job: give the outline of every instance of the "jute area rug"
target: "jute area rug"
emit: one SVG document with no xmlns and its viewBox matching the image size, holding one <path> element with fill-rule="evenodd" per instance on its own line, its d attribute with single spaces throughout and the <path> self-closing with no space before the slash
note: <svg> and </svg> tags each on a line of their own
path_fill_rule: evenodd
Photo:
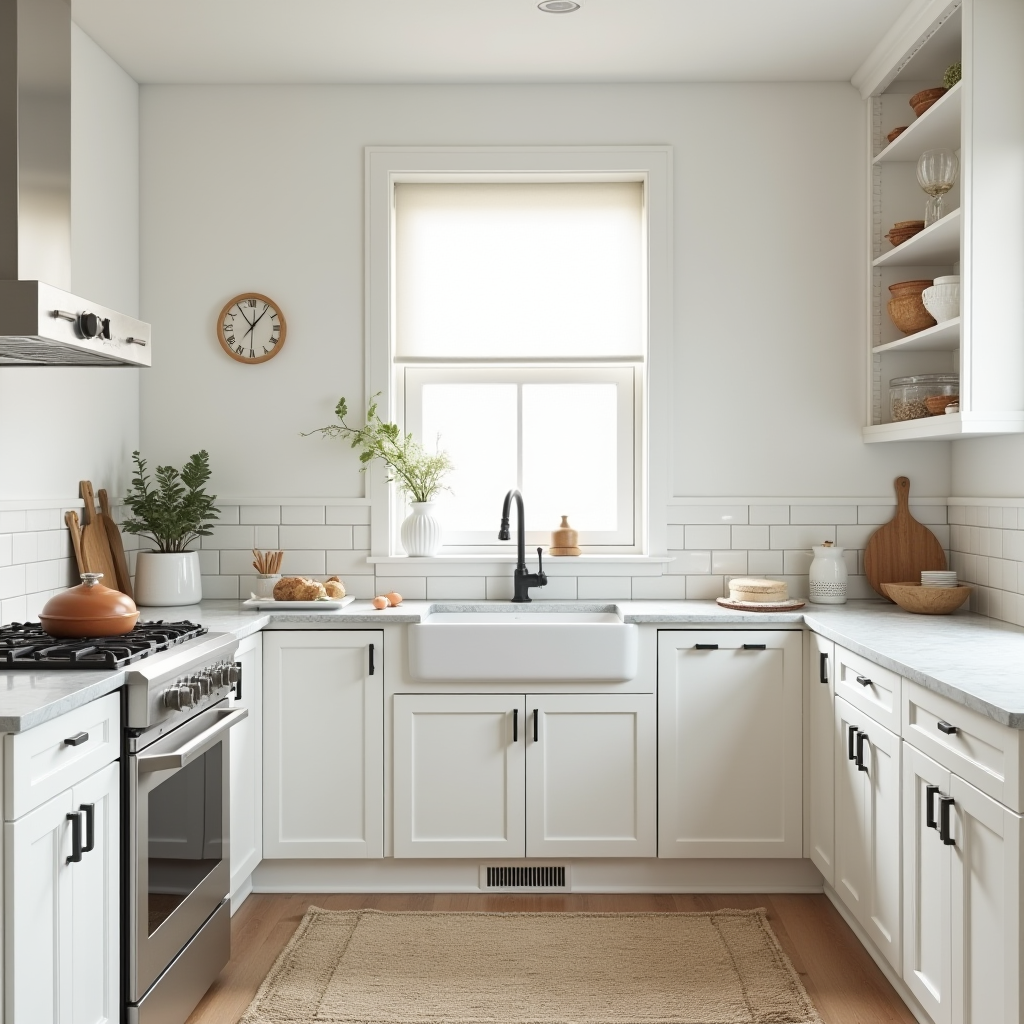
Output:
<svg viewBox="0 0 1024 1024">
<path fill-rule="evenodd" d="M 771 930 L 764 910 L 677 914 L 485 913 L 383 912 L 368 910 L 336 912 L 311 907 L 259 990 L 240 1024 L 579 1024 L 822 1024 L 798 977 Z"/>
</svg>

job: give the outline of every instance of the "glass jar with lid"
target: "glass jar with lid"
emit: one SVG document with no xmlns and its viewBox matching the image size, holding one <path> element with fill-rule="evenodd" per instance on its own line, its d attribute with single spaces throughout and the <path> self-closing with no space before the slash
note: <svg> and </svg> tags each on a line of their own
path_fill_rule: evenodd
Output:
<svg viewBox="0 0 1024 1024">
<path fill-rule="evenodd" d="M 896 422 L 943 414 L 947 405 L 958 402 L 959 392 L 959 375 L 955 373 L 931 373 L 890 379 L 890 412 L 892 421 Z"/>
</svg>

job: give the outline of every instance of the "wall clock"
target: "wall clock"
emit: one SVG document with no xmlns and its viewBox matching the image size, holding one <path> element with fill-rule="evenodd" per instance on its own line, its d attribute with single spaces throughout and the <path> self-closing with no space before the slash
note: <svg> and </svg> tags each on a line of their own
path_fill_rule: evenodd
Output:
<svg viewBox="0 0 1024 1024">
<path fill-rule="evenodd" d="M 231 357 L 245 364 L 259 363 L 268 360 L 278 353 L 282 347 L 286 336 L 286 325 L 284 316 L 276 303 L 265 295 L 253 292 L 240 294 L 230 300 L 224 307 L 218 320 L 217 329 L 219 343 Z"/>
</svg>

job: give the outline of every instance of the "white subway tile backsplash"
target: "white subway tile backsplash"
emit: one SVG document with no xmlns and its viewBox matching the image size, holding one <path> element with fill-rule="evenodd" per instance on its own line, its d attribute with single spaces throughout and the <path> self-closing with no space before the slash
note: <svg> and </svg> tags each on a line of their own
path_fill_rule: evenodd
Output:
<svg viewBox="0 0 1024 1024">
<path fill-rule="evenodd" d="M 784 567 L 783 572 L 787 575 L 802 575 L 808 573 L 813 556 L 812 552 L 801 550 L 786 550 L 784 553 Z"/>
<path fill-rule="evenodd" d="M 1019 525 L 1024 527 L 1024 522 L 1022 522 L 1021 510 L 1015 507 L 1002 507 L 1002 529 L 1017 529 Z M 946 513 L 953 511 L 951 506 Z"/>
<path fill-rule="evenodd" d="M 282 562 L 281 571 L 283 575 L 326 575 L 326 556 L 324 550 L 298 550 L 294 551 L 285 550 Z"/>
<path fill-rule="evenodd" d="M 729 575 L 734 576 L 747 574 L 748 552 L 741 550 L 730 550 L 728 551 L 712 551 L 711 570 L 712 574 Z"/>
<path fill-rule="evenodd" d="M 350 574 L 345 577 L 344 582 L 347 594 L 361 600 L 368 600 L 377 595 L 376 580 L 373 575 L 354 575 Z"/>
<path fill-rule="evenodd" d="M 726 525 L 695 525 L 684 527 L 684 548 L 689 549 L 725 549 L 730 547 L 731 541 L 731 528 Z"/>
<path fill-rule="evenodd" d="M 757 549 L 768 549 L 770 545 L 769 540 L 769 527 L 765 525 L 739 525 L 732 527 L 731 542 L 731 548 L 738 549 L 750 550 Z"/>
<path fill-rule="evenodd" d="M 369 525 L 353 525 L 353 548 L 360 549 L 370 550 L 371 546 L 371 534 Z"/>
<path fill-rule="evenodd" d="M 13 534 L 4 534 L 0 536 L 0 566 L 10 565 L 13 560 Z"/>
<path fill-rule="evenodd" d="M 25 510 L 5 510 L 0 512 L 0 533 L 8 533 L 21 532 L 27 530 L 27 514 Z"/>
<path fill-rule="evenodd" d="M 773 551 L 755 550 L 748 553 L 748 570 L 749 575 L 770 576 L 783 573 L 783 551 Z"/>
<path fill-rule="evenodd" d="M 751 505 L 749 509 L 749 523 L 756 525 L 778 525 L 790 523 L 789 514 L 790 510 L 788 505 Z"/>
<path fill-rule="evenodd" d="M 896 510 L 895 504 L 889 505 L 859 505 L 857 523 L 863 525 L 882 525 L 888 522 L 895 516 Z"/>
<path fill-rule="evenodd" d="M 326 523 L 330 525 L 367 525 L 370 521 L 370 506 L 355 506 L 333 505 L 326 507 Z"/>
<path fill-rule="evenodd" d="M 467 600 L 486 600 L 486 578 L 482 577 L 460 576 L 462 577 L 427 577 L 426 590 L 426 596 L 428 600 L 462 599 Z"/>
<path fill-rule="evenodd" d="M 378 575 L 375 580 L 376 594 L 385 594 L 389 592 L 396 592 L 402 595 L 403 599 L 416 600 L 426 600 L 426 587 L 427 577 L 391 576 L 384 576 Z"/>
<path fill-rule="evenodd" d="M 727 525 L 746 524 L 748 520 L 748 507 L 744 505 L 678 505 L 668 507 L 668 524 L 691 525 L 710 525 L 723 524 Z"/>
<path fill-rule="evenodd" d="M 837 533 L 836 526 L 822 525 L 771 526 L 770 531 L 770 546 L 774 549 L 809 549 L 815 545 L 820 545 L 827 540 L 835 542 Z"/>
<path fill-rule="evenodd" d="M 283 525 L 278 528 L 279 546 L 284 550 L 295 549 L 352 549 L 352 527 L 348 525 Z"/>
<path fill-rule="evenodd" d="M 22 564 L 35 561 L 38 557 L 37 535 L 32 532 L 22 532 L 13 534 L 13 564 Z"/>
<path fill-rule="evenodd" d="M 666 530 L 666 541 L 668 549 L 682 549 L 685 545 L 685 527 L 678 525 L 669 525 Z"/>
<path fill-rule="evenodd" d="M 0 621 L 5 624 L 17 621 L 26 621 L 29 617 L 27 611 L 27 599 L 26 595 L 21 595 L 16 597 L 7 599 L 0 601 Z"/>
<path fill-rule="evenodd" d="M 632 600 L 681 600 L 686 598 L 686 578 L 681 576 L 674 576 L 667 575 L 658 577 L 634 577 L 632 581 Z"/>
<path fill-rule="evenodd" d="M 794 525 L 816 524 L 824 522 L 838 524 L 857 524 L 857 506 L 830 506 L 808 505 L 792 505 L 790 509 L 790 523 Z"/>
<path fill-rule="evenodd" d="M 239 523 L 244 524 L 277 525 L 281 520 L 281 507 L 276 505 L 244 505 L 239 508 Z"/>
<path fill-rule="evenodd" d="M 372 572 L 373 568 L 367 561 L 369 553 L 367 550 L 334 550 L 328 549 L 326 553 L 326 571 L 330 574 L 338 574 L 344 579 L 346 575 L 364 574 Z"/>
<path fill-rule="evenodd" d="M 238 525 L 240 521 L 239 516 L 239 506 L 235 505 L 218 505 L 219 514 L 217 522 L 224 525 Z"/>
<path fill-rule="evenodd" d="M 558 600 L 573 600 L 578 598 L 577 577 L 549 577 L 547 586 L 532 592 L 533 599 Z"/>
<path fill-rule="evenodd" d="M 632 581 L 630 577 L 612 577 L 590 576 L 577 579 L 577 597 L 581 600 L 628 599 L 632 598 Z"/>
<path fill-rule="evenodd" d="M 965 524 L 965 507 L 960 505 L 949 505 L 947 511 L 948 523 L 953 524 L 961 525 Z"/>
<path fill-rule="evenodd" d="M 708 574 L 711 570 L 711 551 L 671 551 L 670 554 L 674 556 L 674 561 L 668 564 L 668 574 L 677 575 Z"/>
<path fill-rule="evenodd" d="M 863 549 L 871 536 L 877 530 L 877 526 L 871 525 L 840 525 L 837 529 L 836 543 L 846 549 Z"/>
<path fill-rule="evenodd" d="M 281 523 L 299 525 L 323 525 L 325 521 L 325 507 L 321 505 L 282 505 L 281 510 Z"/>
<path fill-rule="evenodd" d="M 19 597 L 26 593 L 25 567 L 22 563 L 0 568 L 0 599 Z"/>
<path fill-rule="evenodd" d="M 713 600 L 718 597 L 724 596 L 727 590 L 722 576 L 694 576 L 686 578 L 686 599 L 691 600 Z"/>
<path fill-rule="evenodd" d="M 39 531 L 59 530 L 62 526 L 60 510 L 53 507 L 53 509 L 35 509 L 26 511 L 26 530 Z"/>
<path fill-rule="evenodd" d="M 221 599 L 239 599 L 239 576 L 217 575 L 215 576 L 201 576 L 203 598 L 208 600 Z"/>
<path fill-rule="evenodd" d="M 486 579 L 486 600 L 509 600 L 513 597 L 514 591 L 513 582 L 511 576 L 488 576 Z"/>
<path fill-rule="evenodd" d="M 262 550 L 279 550 L 279 527 L 275 525 L 256 525 L 254 528 L 255 546 Z"/>
<path fill-rule="evenodd" d="M 217 575 L 221 572 L 220 565 L 220 550 L 212 549 L 198 551 L 200 570 L 200 575 Z M 251 553 L 249 553 L 249 561 L 252 561 Z"/>
<path fill-rule="evenodd" d="M 255 528 L 250 525 L 218 525 L 213 527 L 210 535 L 202 538 L 201 548 L 219 548 L 252 549 L 255 545 Z"/>
<path fill-rule="evenodd" d="M 910 507 L 911 514 L 919 522 L 928 526 L 941 525 L 946 525 L 948 522 L 946 505 L 929 504 L 916 505 L 912 503 Z"/>
</svg>

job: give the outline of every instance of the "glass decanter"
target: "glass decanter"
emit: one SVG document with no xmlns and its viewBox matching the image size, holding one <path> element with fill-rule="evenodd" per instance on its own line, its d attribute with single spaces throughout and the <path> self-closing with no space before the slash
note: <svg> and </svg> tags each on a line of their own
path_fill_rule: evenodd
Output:
<svg viewBox="0 0 1024 1024">
<path fill-rule="evenodd" d="M 956 183 L 959 169 L 959 161 L 955 152 L 947 149 L 925 151 L 919 159 L 917 167 L 917 176 L 920 186 L 930 197 L 926 204 L 925 217 L 926 228 L 943 217 L 946 213 L 944 197 Z"/>
</svg>

